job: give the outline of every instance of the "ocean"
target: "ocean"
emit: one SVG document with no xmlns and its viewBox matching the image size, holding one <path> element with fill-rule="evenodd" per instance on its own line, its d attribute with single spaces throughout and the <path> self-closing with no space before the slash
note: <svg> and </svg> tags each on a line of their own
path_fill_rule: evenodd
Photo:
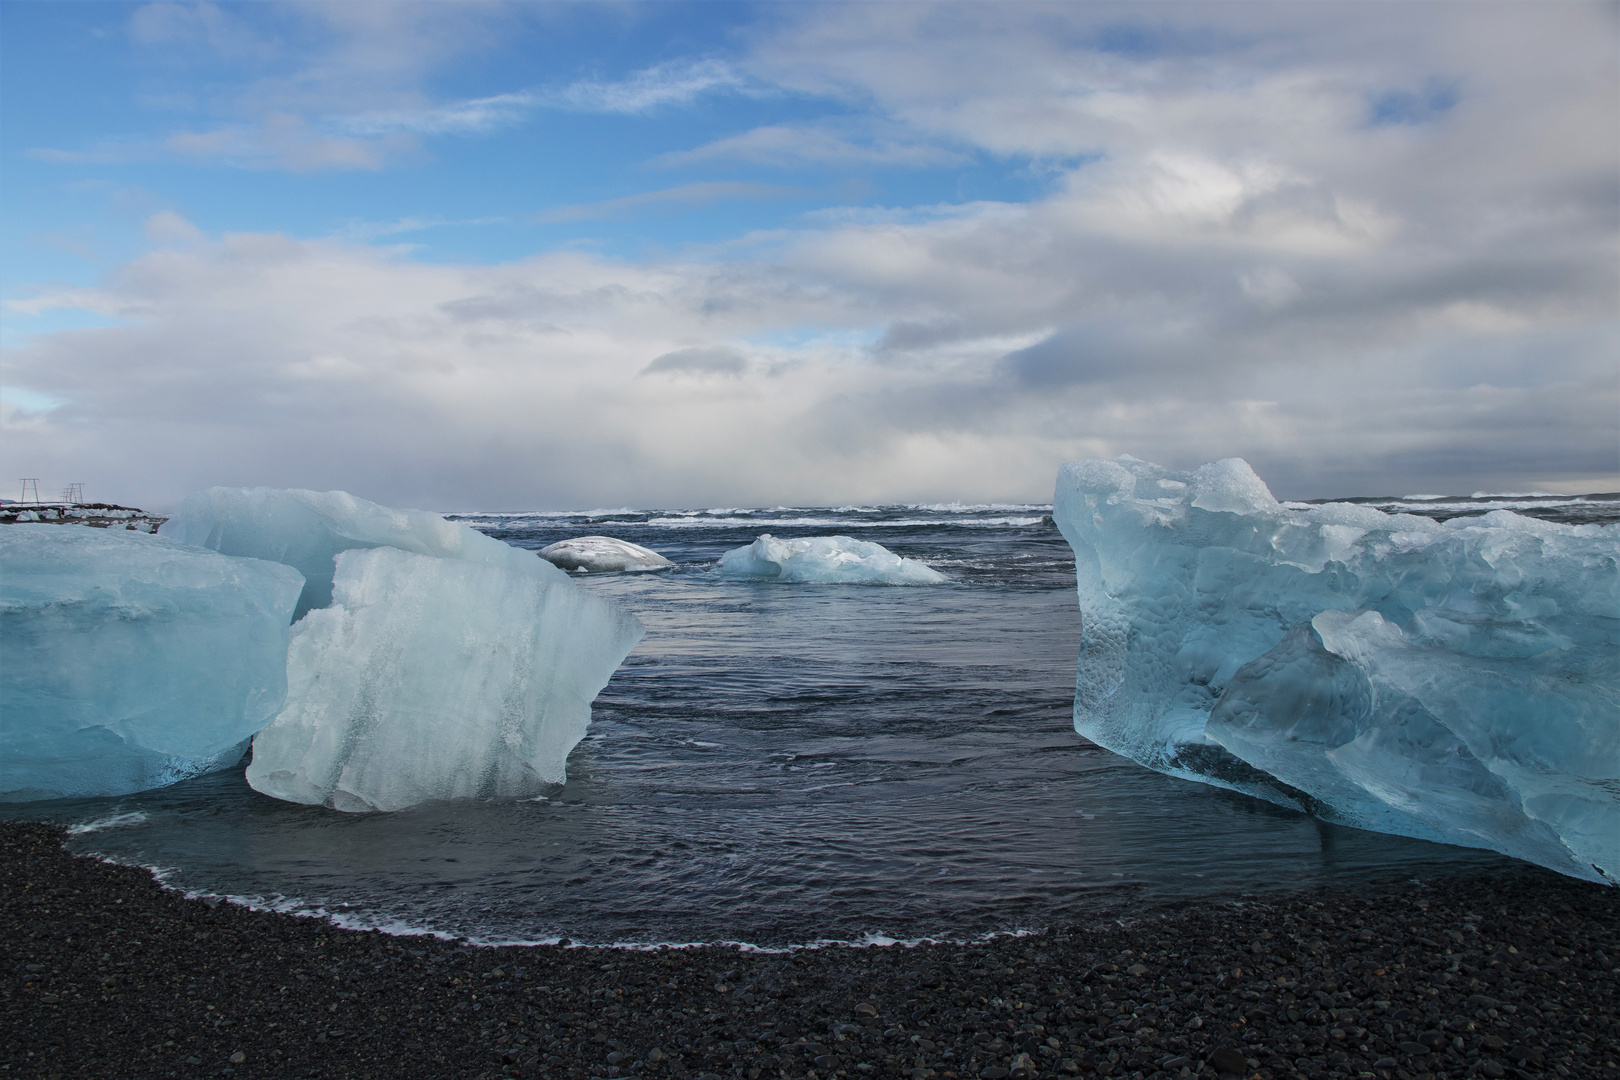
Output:
<svg viewBox="0 0 1620 1080">
<path fill-rule="evenodd" d="M 7 807 L 6 814 L 68 823 L 74 849 L 152 868 L 174 887 L 361 926 L 495 943 L 568 941 L 591 944 L 738 942 L 770 949 L 821 943 L 956 940 L 1137 915 L 1158 906 L 1323 886 L 1343 888 L 1508 866 L 1501 855 L 1343 828 L 1226 791 L 1156 774 L 1085 742 L 1071 728 L 1078 627 L 1072 555 L 1041 504 L 450 514 L 499 539 L 533 550 L 569 536 L 610 535 L 655 549 L 678 564 L 668 572 L 582 576 L 578 583 L 637 612 L 648 633 L 595 702 L 590 733 L 569 758 L 568 783 L 538 800 L 429 805 L 394 814 L 352 815 L 276 801 L 248 789 L 238 768 L 132 797 Z M 951 580 L 933 587 L 791 584 L 722 579 L 714 569 L 721 554 L 764 533 L 784 537 L 847 534 L 927 562 Z M 1620 497 L 1487 496 L 1357 501 L 1437 518 L 1507 509 L 1573 524 L 1620 520 Z"/>
</svg>

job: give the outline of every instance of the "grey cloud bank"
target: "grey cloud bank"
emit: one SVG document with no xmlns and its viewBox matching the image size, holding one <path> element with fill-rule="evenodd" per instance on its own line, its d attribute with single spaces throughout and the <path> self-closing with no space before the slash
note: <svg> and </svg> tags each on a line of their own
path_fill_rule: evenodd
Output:
<svg viewBox="0 0 1620 1080">
<path fill-rule="evenodd" d="M 242 234 L 177 244 L 117 268 L 98 288 L 49 291 L 28 302 L 111 315 L 118 325 L 43 335 L 10 352 L 5 383 L 66 403 L 51 412 L 7 407 L 0 462 L 18 476 L 49 466 L 129 499 L 160 503 L 213 483 L 345 488 L 390 504 L 446 508 L 1048 498 L 1059 461 L 1128 453 L 1176 467 L 1241 455 L 1284 497 L 1492 489 L 1620 487 L 1620 281 L 1616 269 L 1620 113 L 1613 5 L 1415 6 L 1266 5 L 989 7 L 873 4 L 784 8 L 709 85 L 674 80 L 693 95 L 750 83 L 865 104 L 888 145 L 930 161 L 970 152 L 1029 163 L 1054 177 L 1048 193 L 1031 203 L 975 202 L 922 213 L 818 215 L 794 228 L 632 263 L 565 251 L 496 266 L 422 262 L 367 243 Z M 757 161 L 785 130 L 778 124 L 692 147 L 706 158 Z M 805 152 L 853 153 L 824 135 Z"/>
</svg>

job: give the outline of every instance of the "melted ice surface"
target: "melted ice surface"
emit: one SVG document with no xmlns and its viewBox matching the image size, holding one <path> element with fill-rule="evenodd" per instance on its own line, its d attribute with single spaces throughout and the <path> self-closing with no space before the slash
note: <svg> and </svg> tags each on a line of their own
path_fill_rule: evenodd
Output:
<svg viewBox="0 0 1620 1080">
<path fill-rule="evenodd" d="M 1080 734 L 1160 771 L 1244 791 L 1354 826 L 1499 851 L 1589 880 L 1620 879 L 1620 525 L 1564 525 L 1499 509 L 1442 521 L 1353 503 L 1279 505 L 1245 462 L 1233 458 L 1183 474 L 1125 458 L 1067 464 L 1059 473 L 1053 516 L 1074 550 L 1083 627 L 1074 721 Z"/>
</svg>

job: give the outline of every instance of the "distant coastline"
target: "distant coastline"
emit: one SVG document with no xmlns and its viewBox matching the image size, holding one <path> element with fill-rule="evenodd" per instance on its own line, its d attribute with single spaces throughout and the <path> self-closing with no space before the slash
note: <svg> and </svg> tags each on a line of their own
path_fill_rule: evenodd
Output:
<svg viewBox="0 0 1620 1080">
<path fill-rule="evenodd" d="M 25 503 L 8 501 L 0 505 L 0 525 L 21 523 L 74 524 L 98 528 L 116 528 L 153 534 L 168 517 L 150 513 L 138 508 L 102 503 Z"/>
</svg>

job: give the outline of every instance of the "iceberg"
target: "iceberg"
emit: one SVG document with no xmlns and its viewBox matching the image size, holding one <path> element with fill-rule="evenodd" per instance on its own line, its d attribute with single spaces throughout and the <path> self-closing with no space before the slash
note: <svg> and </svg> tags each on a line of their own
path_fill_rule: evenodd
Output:
<svg viewBox="0 0 1620 1080">
<path fill-rule="evenodd" d="M 532 553 L 487 536 L 466 525 L 426 511 L 391 509 L 340 491 L 322 492 L 260 488 L 214 488 L 188 496 L 173 516 L 158 529 L 159 535 L 232 555 L 284 563 L 303 573 L 306 583 L 293 618 L 332 603 L 335 555 L 348 550 L 389 547 L 418 554 L 512 569 L 564 580 L 566 575 Z"/>
<path fill-rule="evenodd" d="M 675 564 L 656 552 L 630 542 L 606 536 L 586 536 L 559 541 L 541 549 L 538 553 L 541 558 L 566 571 L 588 573 L 639 571 L 656 570 L 671 567 Z"/>
<path fill-rule="evenodd" d="M 257 790 L 281 799 L 350 811 L 399 810 L 428 800 L 533 796 L 565 779 L 565 758 L 589 725 L 590 703 L 643 634 L 641 623 L 614 605 L 581 590 L 547 562 L 517 570 L 493 560 L 472 562 L 379 547 L 336 555 L 332 606 L 312 611 L 294 626 L 287 661 L 287 707 L 255 738 L 246 780 Z"/>
<path fill-rule="evenodd" d="M 607 600 L 587 594 L 549 561 L 429 512 L 391 509 L 341 492 L 216 488 L 188 497 L 159 533 L 224 552 L 288 563 L 306 577 L 284 659 L 288 689 L 285 706 L 254 739 L 247 780 L 254 789 L 278 798 L 350 811 L 397 810 L 431 799 L 529 796 L 565 779 L 565 759 L 587 729 L 590 703 L 644 632 L 639 621 Z"/>
<path fill-rule="evenodd" d="M 0 526 L 0 698 L 5 704 L 0 733 L 0 802 L 121 795 L 169 784 L 239 762 L 249 738 L 276 715 L 285 700 L 288 623 L 305 581 L 296 570 L 276 563 L 233 557 L 140 532 L 48 524 Z"/>
<path fill-rule="evenodd" d="M 825 536 L 783 540 L 764 533 L 750 545 L 727 551 L 720 561 L 720 571 L 723 576 L 798 582 L 916 585 L 941 584 L 949 579 L 921 561 L 896 555 L 881 545 L 844 536 Z"/>
<path fill-rule="evenodd" d="M 1498 511 L 1442 522 L 1350 504 L 1284 507 L 1243 460 L 1230 459 L 1182 473 L 1124 457 L 1063 465 L 1054 498 L 1054 519 L 1075 552 L 1082 631 L 1074 713 L 1078 733 L 1160 772 L 1238 790 L 1350 826 L 1493 850 L 1590 881 L 1620 881 L 1620 525 L 1563 525 Z"/>
</svg>

